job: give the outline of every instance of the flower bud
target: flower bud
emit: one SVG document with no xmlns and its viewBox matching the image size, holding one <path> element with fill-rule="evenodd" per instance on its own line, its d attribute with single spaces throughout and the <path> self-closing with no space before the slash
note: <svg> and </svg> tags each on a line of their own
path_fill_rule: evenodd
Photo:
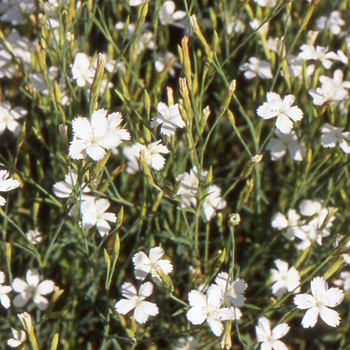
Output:
<svg viewBox="0 0 350 350">
<path fill-rule="evenodd" d="M 241 219 L 239 213 L 233 213 L 228 216 L 228 224 L 230 227 L 234 227 L 240 224 Z"/>
</svg>

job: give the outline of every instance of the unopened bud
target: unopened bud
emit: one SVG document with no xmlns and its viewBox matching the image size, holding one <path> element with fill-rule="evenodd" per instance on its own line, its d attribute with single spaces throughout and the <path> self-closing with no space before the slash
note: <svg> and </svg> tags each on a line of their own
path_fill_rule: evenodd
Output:
<svg viewBox="0 0 350 350">
<path fill-rule="evenodd" d="M 228 224 L 230 227 L 234 227 L 240 224 L 241 220 L 240 215 L 237 213 L 233 213 L 228 216 Z"/>
</svg>

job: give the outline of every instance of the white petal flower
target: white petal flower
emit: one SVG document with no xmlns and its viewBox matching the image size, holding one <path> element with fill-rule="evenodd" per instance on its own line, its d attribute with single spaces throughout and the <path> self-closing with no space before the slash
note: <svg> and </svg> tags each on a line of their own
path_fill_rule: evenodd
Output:
<svg viewBox="0 0 350 350">
<path fill-rule="evenodd" d="M 331 15 L 323 16 L 319 17 L 316 21 L 316 26 L 319 31 L 325 30 L 329 30 L 333 35 L 337 35 L 341 34 L 342 30 L 342 28 L 345 24 L 345 21 L 341 18 L 341 14 L 340 11 L 333 11 L 329 14 Z"/>
<path fill-rule="evenodd" d="M 136 253 L 133 257 L 133 261 L 135 270 L 135 277 L 140 280 L 144 280 L 149 273 L 151 273 L 152 278 L 154 282 L 159 283 L 162 281 L 159 275 L 159 270 L 161 270 L 166 276 L 173 270 L 173 266 L 169 260 L 165 259 L 161 259 L 164 254 L 164 250 L 160 247 L 155 247 L 150 249 L 149 258 L 145 253 L 141 251 Z"/>
<path fill-rule="evenodd" d="M 302 241 L 296 246 L 300 249 L 304 250 L 308 247 L 314 242 L 317 242 L 317 244 L 322 245 L 323 238 L 329 236 L 333 223 L 335 219 L 334 212 L 335 214 L 335 208 L 329 208 L 323 207 L 323 202 L 320 200 L 303 200 L 299 206 L 299 212 L 308 219 L 301 220 L 291 229 L 290 234 L 291 234 Z"/>
<path fill-rule="evenodd" d="M 216 215 L 216 211 L 222 209 L 226 207 L 226 202 L 221 196 L 221 189 L 216 185 L 210 185 L 207 190 L 202 206 L 205 218 L 208 222 Z"/>
<path fill-rule="evenodd" d="M 350 88 L 350 81 L 343 81 L 343 74 L 342 70 L 338 69 L 333 72 L 333 78 L 322 75 L 318 78 L 321 84 L 321 87 L 318 87 L 314 90 L 310 89 L 308 93 L 312 96 L 314 105 L 335 104 L 339 103 L 347 99 L 349 94 L 348 90 L 346 90 Z"/>
<path fill-rule="evenodd" d="M 39 244 L 42 240 L 42 235 L 40 231 L 36 229 L 34 230 L 30 230 L 26 232 L 26 236 L 29 241 L 34 245 Z"/>
<path fill-rule="evenodd" d="M 215 288 L 210 291 L 208 289 L 208 294 L 206 295 L 199 291 L 195 290 L 190 291 L 188 295 L 189 303 L 191 307 L 187 312 L 186 316 L 189 321 L 193 324 L 198 325 L 203 323 L 207 321 L 210 328 L 216 337 L 222 334 L 224 327 L 221 321 L 227 320 L 231 320 L 235 319 L 235 315 L 232 309 L 226 308 L 220 308 L 222 301 L 222 293 Z"/>
<path fill-rule="evenodd" d="M 186 17 L 186 12 L 184 11 L 175 11 L 176 7 L 174 1 L 168 0 L 166 0 L 161 6 L 159 10 L 159 19 L 161 24 L 164 25 L 171 25 L 169 24 L 177 25 L 182 27 L 184 26 L 177 23 L 182 20 Z"/>
<path fill-rule="evenodd" d="M 176 195 L 180 196 L 181 206 L 184 207 L 190 207 L 191 205 L 195 207 L 197 203 L 197 198 L 199 183 L 200 182 L 196 166 L 194 166 L 189 173 L 187 172 L 178 175 L 175 179 L 178 182 L 180 182 L 180 186 L 176 194 Z M 201 170 L 200 175 L 201 180 L 204 180 L 207 175 L 208 171 Z"/>
<path fill-rule="evenodd" d="M 210 285 L 208 292 L 209 294 L 211 289 L 218 288 L 222 295 L 225 302 L 228 307 L 235 307 L 235 308 L 243 306 L 245 300 L 244 293 L 247 287 L 247 285 L 243 279 L 237 279 L 232 282 L 229 276 L 226 272 L 220 272 L 215 279 L 215 284 Z"/>
<path fill-rule="evenodd" d="M 261 350 L 288 350 L 287 346 L 281 341 L 279 339 L 285 336 L 289 332 L 290 328 L 287 323 L 282 323 L 273 328 L 272 333 L 271 330 L 270 320 L 264 317 L 258 319 L 258 325 L 255 327 L 256 331 L 257 341 L 261 343 Z"/>
<path fill-rule="evenodd" d="M 103 109 L 99 109 L 93 113 L 90 120 L 81 116 L 72 120 L 72 126 L 74 137 L 72 141 L 70 142 L 69 153 L 72 159 L 84 159 L 87 155 L 95 161 L 101 160 L 105 155 L 107 150 L 120 145 L 123 140 L 130 140 L 130 134 L 119 127 L 122 121 L 122 117 L 120 113 L 112 113 L 107 116 L 107 111 Z"/>
<path fill-rule="evenodd" d="M 176 128 L 184 128 L 185 124 L 181 116 L 179 111 L 178 104 L 172 105 L 168 107 L 165 103 L 160 102 L 157 106 L 157 110 L 161 114 L 152 119 L 151 123 L 151 127 L 153 128 L 161 124 L 160 133 L 168 136 L 172 136 L 175 134 Z"/>
<path fill-rule="evenodd" d="M 83 87 L 87 84 L 91 85 L 92 82 L 95 74 L 95 70 L 91 67 L 90 66 L 90 58 L 84 53 L 77 53 L 75 57 L 71 71 L 72 73 L 72 78 L 77 81 L 76 82 L 77 86 L 82 87 Z"/>
<path fill-rule="evenodd" d="M 7 309 L 10 307 L 11 303 L 9 296 L 7 294 L 12 291 L 12 288 L 9 286 L 3 285 L 4 281 L 5 283 L 5 275 L 3 271 L 0 271 L 0 301 L 4 308 L 5 307 Z"/>
<path fill-rule="evenodd" d="M 18 119 L 23 117 L 28 112 L 22 107 L 17 107 L 12 109 L 9 103 L 4 102 L 0 102 L 0 135 L 7 129 L 9 130 L 16 135 L 18 134 L 21 128 L 21 124 L 17 121 Z"/>
<path fill-rule="evenodd" d="M 148 321 L 149 316 L 154 316 L 158 314 L 159 310 L 156 304 L 144 300 L 153 293 L 153 285 L 151 282 L 147 282 L 141 285 L 138 294 L 135 287 L 129 282 L 125 282 L 121 288 L 121 294 L 127 299 L 122 299 L 118 301 L 115 305 L 115 310 L 119 313 L 125 315 L 134 308 L 134 316 L 137 323 L 143 324 Z"/>
<path fill-rule="evenodd" d="M 350 133 L 348 132 L 343 132 L 344 128 L 337 128 L 327 123 L 326 122 L 321 129 L 322 135 L 321 141 L 321 145 L 326 148 L 332 148 L 336 146 L 338 143 L 340 147 L 344 153 L 350 153 L 350 146 L 348 141 L 350 141 Z"/>
<path fill-rule="evenodd" d="M 45 310 L 48 305 L 48 301 L 43 295 L 51 294 L 54 290 L 55 285 L 53 281 L 49 280 L 40 281 L 39 271 L 35 269 L 31 269 L 27 271 L 26 277 L 26 281 L 21 280 L 23 279 L 16 278 L 13 280 L 12 285 L 13 290 L 19 294 L 14 298 L 13 303 L 16 307 L 24 307 L 31 298 L 34 302 L 40 310 Z"/>
<path fill-rule="evenodd" d="M 250 57 L 247 63 L 244 63 L 241 67 L 240 65 L 239 70 L 244 71 L 244 75 L 246 79 L 252 79 L 258 76 L 262 79 L 272 79 L 273 77 L 270 63 L 266 61 L 258 59 L 259 58 L 254 57 Z"/>
<path fill-rule="evenodd" d="M 0 192 L 7 192 L 12 190 L 20 186 L 20 182 L 17 180 L 11 178 L 7 178 L 9 177 L 9 172 L 6 170 L 0 170 Z M 4 206 L 6 203 L 6 199 L 1 196 L 0 197 L 0 206 Z"/>
<path fill-rule="evenodd" d="M 76 188 L 78 176 L 76 172 L 77 171 L 72 170 L 67 174 L 66 173 L 65 177 L 64 181 L 60 181 L 54 184 L 53 189 L 55 195 L 60 198 L 67 198 L 71 196 L 74 192 L 75 190 L 80 193 L 79 189 L 81 189 L 81 199 L 84 200 L 84 196 L 88 198 L 85 199 L 91 198 L 91 197 L 84 195 L 92 190 L 83 182 L 82 181 L 80 188 Z"/>
<path fill-rule="evenodd" d="M 88 229 L 96 225 L 97 229 L 101 236 L 107 235 L 111 228 L 107 221 L 115 223 L 117 219 L 116 215 L 114 213 L 106 212 L 110 205 L 110 202 L 106 199 L 102 198 L 97 200 L 93 197 L 92 199 L 83 201 L 81 204 L 82 226 L 84 229 Z"/>
<path fill-rule="evenodd" d="M 140 169 L 138 163 L 138 159 L 140 159 L 140 151 L 143 151 L 144 153 L 146 164 L 156 170 L 161 170 L 164 166 L 165 162 L 165 158 L 160 154 L 168 154 L 169 152 L 168 148 L 164 145 L 160 144 L 162 140 L 158 140 L 158 141 L 151 143 L 146 146 L 142 145 L 143 144 L 137 143 L 130 148 L 124 147 L 123 153 L 127 157 L 128 161 L 127 167 L 129 168 L 128 173 L 133 174 Z"/>
<path fill-rule="evenodd" d="M 313 45 L 309 45 L 305 44 L 300 47 L 301 52 L 298 55 L 298 57 L 304 60 L 319 60 L 326 69 L 329 69 L 332 65 L 333 64 L 332 60 L 337 60 L 339 59 L 338 55 L 334 52 L 328 52 L 328 48 L 326 47 L 316 46 L 316 49 Z"/>
<path fill-rule="evenodd" d="M 11 328 L 12 334 L 13 336 L 14 337 L 7 340 L 7 345 L 13 348 L 18 347 L 23 344 L 26 340 L 26 335 L 25 331 L 21 330 L 20 332 L 13 328 Z"/>
<path fill-rule="evenodd" d="M 300 278 L 299 273 L 293 266 L 289 268 L 288 263 L 278 259 L 274 261 L 277 269 L 271 269 L 272 277 L 272 292 L 275 296 L 279 297 L 289 292 L 298 293 L 301 287 L 297 288 L 300 283 Z"/>
<path fill-rule="evenodd" d="M 278 138 L 271 138 L 268 143 L 266 147 L 271 153 L 271 160 L 275 161 L 281 158 L 285 155 L 287 150 L 292 157 L 296 161 L 302 161 L 305 150 L 303 146 L 299 144 L 298 139 L 296 134 L 293 130 L 288 134 L 284 134 L 277 130 L 275 130 L 275 134 Z"/>
<path fill-rule="evenodd" d="M 296 106 L 292 106 L 295 100 L 294 95 L 289 95 L 285 96 L 282 100 L 280 95 L 276 93 L 272 92 L 267 92 L 267 102 L 264 102 L 262 106 L 257 109 L 257 114 L 264 119 L 269 119 L 277 117 L 276 124 L 276 128 L 285 134 L 289 134 L 293 127 L 293 122 L 300 121 L 303 117 L 303 112 Z"/>
<path fill-rule="evenodd" d="M 342 290 L 338 288 L 332 288 L 328 289 L 327 283 L 323 277 L 316 277 L 310 282 L 311 290 L 311 294 L 299 294 L 294 297 L 294 303 L 296 307 L 303 310 L 307 309 L 307 310 L 302 320 L 302 326 L 305 328 L 314 327 L 320 314 L 323 321 L 331 327 L 335 327 L 339 325 L 340 319 L 339 313 L 329 308 L 330 307 L 334 307 L 340 304 L 344 298 L 344 294 Z"/>
<path fill-rule="evenodd" d="M 338 286 L 342 286 L 345 291 L 350 290 L 350 272 L 348 271 L 342 271 L 340 274 L 340 279 L 333 281 L 334 285 Z"/>
</svg>

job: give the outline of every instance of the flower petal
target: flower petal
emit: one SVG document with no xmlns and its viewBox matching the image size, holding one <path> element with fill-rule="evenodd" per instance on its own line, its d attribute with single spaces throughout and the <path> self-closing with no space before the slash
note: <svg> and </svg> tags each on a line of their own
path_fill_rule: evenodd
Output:
<svg viewBox="0 0 350 350">
<path fill-rule="evenodd" d="M 328 308 L 324 306 L 320 308 L 320 315 L 323 321 L 328 325 L 332 327 L 334 327 L 338 326 L 340 322 L 340 318 L 339 313 L 334 310 Z"/>
<path fill-rule="evenodd" d="M 306 311 L 301 323 L 304 328 L 314 327 L 318 319 L 319 311 L 318 307 L 313 307 Z"/>
</svg>

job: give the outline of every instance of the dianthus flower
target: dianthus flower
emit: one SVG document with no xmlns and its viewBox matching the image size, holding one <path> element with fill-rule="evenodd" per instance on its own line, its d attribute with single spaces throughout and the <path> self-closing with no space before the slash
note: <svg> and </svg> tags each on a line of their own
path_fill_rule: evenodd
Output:
<svg viewBox="0 0 350 350">
<path fill-rule="evenodd" d="M 273 261 L 278 269 L 271 269 L 272 279 L 272 292 L 275 296 L 279 297 L 289 292 L 298 293 L 300 290 L 300 288 L 297 288 L 300 282 L 300 278 L 299 273 L 293 266 L 289 268 L 288 263 L 279 259 Z"/>
<path fill-rule="evenodd" d="M 293 127 L 293 122 L 300 121 L 303 117 L 303 112 L 296 106 L 292 106 L 295 100 L 294 95 L 289 95 L 285 96 L 282 100 L 280 95 L 276 93 L 272 92 L 267 92 L 267 102 L 264 102 L 262 106 L 257 109 L 257 113 L 261 118 L 265 119 L 269 119 L 277 117 L 276 124 L 276 128 L 285 134 L 289 134 Z"/>
<path fill-rule="evenodd" d="M 10 306 L 11 302 L 9 297 L 7 294 L 12 291 L 12 288 L 9 286 L 3 285 L 4 281 L 5 283 L 5 275 L 3 271 L 0 271 L 0 301 L 4 308 L 5 307 L 7 310 Z"/>
<path fill-rule="evenodd" d="M 209 288 L 208 293 L 209 293 L 215 289 L 223 294 L 223 299 L 228 307 L 237 308 L 243 306 L 245 300 L 244 293 L 247 287 L 247 285 L 243 279 L 237 279 L 232 282 L 229 276 L 226 272 L 220 272 L 215 279 L 215 284 L 211 284 Z"/>
<path fill-rule="evenodd" d="M 321 145 L 326 148 L 332 148 L 336 146 L 338 143 L 340 147 L 344 153 L 350 153 L 350 148 L 349 144 L 350 138 L 350 134 L 347 130 L 347 132 L 343 132 L 344 129 L 342 128 L 335 127 L 327 123 L 325 123 L 321 129 L 322 135 L 321 141 Z"/>
<path fill-rule="evenodd" d="M 279 339 L 286 335 L 289 332 L 290 328 L 287 323 L 282 323 L 273 328 L 271 333 L 271 327 L 270 320 L 264 317 L 258 319 L 258 324 L 255 328 L 256 330 L 257 342 L 262 343 L 260 349 L 263 350 L 287 350 L 286 345 L 281 341 Z"/>
<path fill-rule="evenodd" d="M 157 106 L 157 109 L 160 114 L 152 119 L 151 123 L 151 127 L 153 128 L 161 124 L 160 133 L 169 136 L 173 136 L 177 128 L 184 128 L 185 124 L 181 116 L 179 111 L 178 104 L 168 106 L 164 103 L 160 102 Z"/>
<path fill-rule="evenodd" d="M 149 258 L 145 253 L 141 251 L 136 253 L 133 257 L 133 261 L 135 269 L 135 278 L 140 280 L 144 280 L 150 272 L 153 280 L 157 283 L 161 282 L 161 278 L 158 272 L 161 270 L 163 274 L 167 275 L 173 270 L 173 266 L 168 259 L 161 259 L 164 254 L 164 250 L 160 247 L 155 247 L 150 249 Z"/>
<path fill-rule="evenodd" d="M 267 150 L 270 150 L 271 154 L 271 160 L 276 161 L 284 156 L 288 150 L 289 153 L 295 161 L 302 161 L 305 150 L 303 146 L 299 144 L 298 139 L 296 134 L 293 130 L 288 134 L 284 134 L 277 130 L 275 130 L 275 134 L 276 138 L 271 138 L 268 143 L 266 147 Z"/>
<path fill-rule="evenodd" d="M 206 320 L 214 335 L 218 337 L 221 335 L 223 331 L 224 327 L 221 321 L 230 320 L 235 320 L 235 315 L 232 309 L 226 308 L 221 308 L 222 300 L 222 293 L 215 289 L 209 290 L 206 295 L 197 290 L 193 290 L 189 292 L 188 297 L 190 308 L 187 312 L 186 317 L 192 324 L 196 325 L 203 324 Z"/>
<path fill-rule="evenodd" d="M 0 192 L 7 192 L 12 190 L 20 186 L 20 182 L 17 180 L 11 178 L 7 178 L 9 177 L 9 174 L 7 170 L 0 170 Z M 4 197 L 0 196 L 0 206 L 4 206 L 6 204 L 6 200 Z"/>
<path fill-rule="evenodd" d="M 107 221 L 115 223 L 117 219 L 116 215 L 114 213 L 106 212 L 110 205 L 110 202 L 106 199 L 103 198 L 95 200 L 95 198 L 91 198 L 93 199 L 86 200 L 81 203 L 82 225 L 83 229 L 88 229 L 96 225 L 98 231 L 101 236 L 107 235 L 111 228 Z"/>
<path fill-rule="evenodd" d="M 70 144 L 69 153 L 72 159 L 84 159 L 87 155 L 95 161 L 101 160 L 105 155 L 107 150 L 120 145 L 123 140 L 129 140 L 130 136 L 129 132 L 119 127 L 122 121 L 122 115 L 118 112 L 107 115 L 107 111 L 103 109 L 99 109 L 93 113 L 90 120 L 88 118 L 80 117 L 73 119 L 72 126 L 74 137 Z"/>
<path fill-rule="evenodd" d="M 151 302 L 145 301 L 145 299 L 151 295 L 153 291 L 153 285 L 151 282 L 147 282 L 141 285 L 138 294 L 135 287 L 129 282 L 126 282 L 122 285 L 121 290 L 122 296 L 126 298 L 118 301 L 114 306 L 117 313 L 125 315 L 133 309 L 134 309 L 134 317 L 136 322 L 140 324 L 144 324 L 148 320 L 149 316 L 155 316 L 158 314 L 159 310 L 156 304 Z"/>
<path fill-rule="evenodd" d="M 124 147 L 123 153 L 128 161 L 126 172 L 133 174 L 140 170 L 138 163 L 138 159 L 140 159 L 140 151 L 144 151 L 145 160 L 146 164 L 156 170 L 161 170 L 164 166 L 165 162 L 165 158 L 160 154 L 168 154 L 169 152 L 168 148 L 164 145 L 161 144 L 162 140 L 160 140 L 151 143 L 146 146 L 139 143 L 137 143 L 130 147 Z"/>
<path fill-rule="evenodd" d="M 272 79 L 273 77 L 270 63 L 266 61 L 262 60 L 259 59 L 255 57 L 251 57 L 248 61 L 239 67 L 239 70 L 244 71 L 244 75 L 246 79 L 252 79 L 256 77 L 257 76 L 262 79 Z"/>
<path fill-rule="evenodd" d="M 10 104 L 6 102 L 1 102 L 0 105 L 0 136 L 7 129 L 16 135 L 18 134 L 21 128 L 21 125 L 17 120 L 23 117 L 27 112 L 23 107 L 19 107 L 11 108 Z"/>
<path fill-rule="evenodd" d="M 19 293 L 13 300 L 14 306 L 19 307 L 24 307 L 31 298 L 37 306 L 40 310 L 45 310 L 48 306 L 48 301 L 43 295 L 51 294 L 54 290 L 55 285 L 53 281 L 49 280 L 45 280 L 40 283 L 40 278 L 38 270 L 34 269 L 29 269 L 26 274 L 26 281 L 19 278 L 15 278 L 12 283 L 12 287 L 15 292 Z"/>
<path fill-rule="evenodd" d="M 343 291 L 338 288 L 332 288 L 328 289 L 327 283 L 323 277 L 316 277 L 310 282 L 311 290 L 311 294 L 299 294 L 294 297 L 294 303 L 296 307 L 303 310 L 307 309 L 307 310 L 302 320 L 302 326 L 305 328 L 314 327 L 317 322 L 319 314 L 325 323 L 332 327 L 338 326 L 340 322 L 340 317 L 338 313 L 328 307 L 334 307 L 338 305 L 343 301 L 344 295 Z"/>
<path fill-rule="evenodd" d="M 216 185 L 210 185 L 207 190 L 203 203 L 202 207 L 205 218 L 208 222 L 216 215 L 216 211 L 221 210 L 226 207 L 226 202 L 221 195 L 221 188 Z"/>
</svg>

